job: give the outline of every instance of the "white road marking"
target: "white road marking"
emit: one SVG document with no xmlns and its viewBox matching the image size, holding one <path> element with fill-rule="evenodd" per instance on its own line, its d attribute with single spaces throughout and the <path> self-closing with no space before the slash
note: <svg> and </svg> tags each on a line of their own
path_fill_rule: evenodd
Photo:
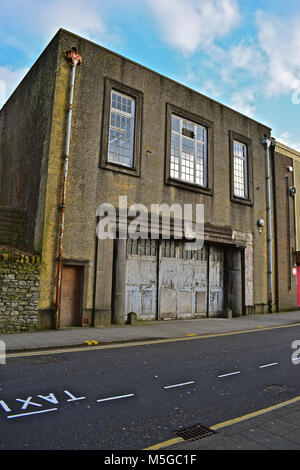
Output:
<svg viewBox="0 0 300 470">
<path fill-rule="evenodd" d="M 124 398 L 130 397 L 135 395 L 133 394 L 126 394 L 128 395 L 123 395 L 119 396 L 111 397 L 106 398 L 97 400 L 97 402 L 101 402 L 106 401 L 119 399 Z"/>
<path fill-rule="evenodd" d="M 236 371 L 236 372 L 229 373 L 217 376 L 219 377 L 219 378 L 238 374 L 242 373 L 240 371 Z"/>
<path fill-rule="evenodd" d="M 66 390 L 63 392 L 65 393 L 71 398 L 66 401 L 68 402 L 80 400 L 86 399 L 86 397 L 76 397 L 68 391 Z"/>
<path fill-rule="evenodd" d="M 11 410 L 6 403 L 2 400 L 0 400 L 0 404 L 4 410 L 4 411 L 8 412 L 12 411 Z"/>
<path fill-rule="evenodd" d="M 50 393 L 50 394 L 46 396 L 42 395 L 37 395 L 38 397 L 54 404 L 58 404 L 58 400 L 56 398 L 53 393 Z"/>
<path fill-rule="evenodd" d="M 38 414 L 45 413 L 57 410 L 59 408 L 51 408 L 53 409 L 42 410 L 33 412 L 29 412 L 15 415 L 11 415 L 7 416 L 8 419 L 13 418 L 23 417 L 24 416 Z"/>
<path fill-rule="evenodd" d="M 279 364 L 276 362 L 274 363 L 272 363 L 259 366 L 259 368 L 263 368 L 272 366 L 277 365 Z"/>
<path fill-rule="evenodd" d="M 191 382 L 182 383 L 168 386 L 163 387 L 164 389 L 175 388 L 173 387 L 178 387 L 191 384 L 196 383 L 193 381 L 189 381 Z"/>
<path fill-rule="evenodd" d="M 24 402 L 23 403 L 22 409 L 26 409 L 29 405 L 40 407 L 42 406 L 41 404 L 33 402 L 31 402 L 32 397 L 31 396 L 26 399 L 27 400 L 19 399 L 17 397 L 16 401 Z"/>
</svg>

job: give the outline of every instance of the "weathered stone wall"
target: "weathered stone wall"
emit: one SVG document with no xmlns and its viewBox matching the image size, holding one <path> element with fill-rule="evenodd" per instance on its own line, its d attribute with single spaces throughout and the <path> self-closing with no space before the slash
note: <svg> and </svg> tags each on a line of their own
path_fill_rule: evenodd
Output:
<svg viewBox="0 0 300 470">
<path fill-rule="evenodd" d="M 21 209 L 27 212 L 26 238 L 28 247 L 38 252 L 41 250 L 44 212 L 45 187 L 47 176 L 48 153 L 51 125 L 53 98 L 56 74 L 58 37 L 54 37 L 43 53 L 38 59 L 0 111 L 0 205 L 11 208 Z"/>
<path fill-rule="evenodd" d="M 0 206 L 0 244 L 22 247 L 26 245 L 26 212 L 22 210 L 8 208 L 6 207 Z"/>
<path fill-rule="evenodd" d="M 38 323 L 38 309 L 39 287 L 40 263 L 40 258 L 36 256 L 18 255 L 10 253 L 0 253 L 0 333 L 11 333 L 25 331 L 33 331 L 37 329 Z"/>
</svg>

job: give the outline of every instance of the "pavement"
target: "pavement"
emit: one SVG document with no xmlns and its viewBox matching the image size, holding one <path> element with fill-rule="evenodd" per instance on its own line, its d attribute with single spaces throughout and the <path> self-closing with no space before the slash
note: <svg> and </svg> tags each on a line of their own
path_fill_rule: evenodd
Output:
<svg viewBox="0 0 300 470">
<path fill-rule="evenodd" d="M 297 401 L 292 403 L 286 402 L 281 403 L 279 408 L 272 407 L 272 411 L 261 410 L 263 414 L 253 417 L 242 417 L 241 421 L 237 423 L 226 425 L 220 428 L 217 426 L 215 433 L 204 438 L 192 441 L 181 441 L 172 445 L 164 446 L 160 447 L 160 450 L 166 450 L 169 452 L 211 450 L 300 450 L 300 396 Z M 215 429 L 214 425 L 211 429 Z"/>
<path fill-rule="evenodd" d="M 97 341 L 99 345 L 114 343 L 137 341 L 171 339 L 184 337 L 188 335 L 211 335 L 255 330 L 261 328 L 267 328 L 298 323 L 300 324 L 300 309 L 297 311 L 268 314 L 261 314 L 231 318 L 205 318 L 199 319 L 177 320 L 154 321 L 140 322 L 135 325 L 112 325 L 98 328 L 88 327 L 77 327 L 54 330 L 0 334 L 0 340 L 5 342 L 6 350 L 7 353 L 15 352 L 41 350 L 72 347 L 79 346 L 87 346 L 86 341 Z"/>
<path fill-rule="evenodd" d="M 0 340 L 5 342 L 7 357 L 14 354 L 59 350 L 75 347 L 97 347 L 111 344 L 165 340 L 174 340 L 187 337 L 231 334 L 254 331 L 292 325 L 300 323 L 300 308 L 298 311 L 237 317 L 232 319 L 220 318 L 214 318 L 144 322 L 133 325 L 112 325 L 107 327 L 95 328 L 86 327 L 4 334 L 0 334 Z M 167 443 L 160 443 L 157 448 L 168 451 L 201 450 L 300 450 L 300 395 L 289 401 L 275 404 L 271 407 L 243 417 L 239 417 L 227 423 L 221 423 L 210 428 L 216 432 L 209 436 L 192 441 L 178 438 Z M 97 342 L 97 346 L 93 345 L 92 341 Z"/>
</svg>

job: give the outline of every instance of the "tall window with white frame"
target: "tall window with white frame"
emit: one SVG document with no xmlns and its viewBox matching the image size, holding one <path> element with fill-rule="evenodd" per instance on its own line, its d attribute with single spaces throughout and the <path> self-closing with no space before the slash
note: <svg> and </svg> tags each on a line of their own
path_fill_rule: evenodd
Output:
<svg viewBox="0 0 300 470">
<path fill-rule="evenodd" d="M 234 140 L 233 143 L 233 190 L 234 196 L 247 199 L 249 195 L 248 194 L 248 186 L 247 163 L 247 145 L 241 142 Z"/>
<path fill-rule="evenodd" d="M 135 99 L 127 95 L 112 90 L 111 95 L 110 117 L 109 130 L 108 161 L 117 164 L 129 167 L 133 167 L 134 139 L 135 115 Z"/>
<path fill-rule="evenodd" d="M 198 185 L 203 187 L 207 187 L 207 128 L 193 122 L 172 114 L 171 137 L 170 173 L 170 177 L 186 182 Z"/>
</svg>

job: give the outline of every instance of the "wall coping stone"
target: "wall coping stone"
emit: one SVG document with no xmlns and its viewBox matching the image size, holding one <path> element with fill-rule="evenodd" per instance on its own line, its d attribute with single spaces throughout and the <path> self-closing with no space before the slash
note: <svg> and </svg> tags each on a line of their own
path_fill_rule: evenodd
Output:
<svg viewBox="0 0 300 470">
<path fill-rule="evenodd" d="M 41 264 L 41 260 L 40 256 L 33 255 L 17 254 L 10 252 L 0 252 L 0 261 L 5 262 L 11 262 L 23 264 L 39 265 Z"/>
</svg>

